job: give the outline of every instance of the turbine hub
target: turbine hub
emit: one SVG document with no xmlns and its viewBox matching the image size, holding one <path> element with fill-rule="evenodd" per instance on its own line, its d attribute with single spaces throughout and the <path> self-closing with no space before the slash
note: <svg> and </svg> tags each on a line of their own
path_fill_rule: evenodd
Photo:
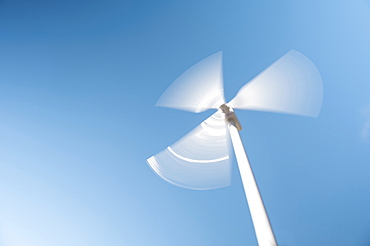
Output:
<svg viewBox="0 0 370 246">
<path fill-rule="evenodd" d="M 233 109 L 226 104 L 223 104 L 219 107 L 224 114 L 225 115 L 225 119 L 229 124 L 234 125 L 237 129 L 239 131 L 243 130 L 242 129 L 242 127 L 233 110 Z"/>
</svg>

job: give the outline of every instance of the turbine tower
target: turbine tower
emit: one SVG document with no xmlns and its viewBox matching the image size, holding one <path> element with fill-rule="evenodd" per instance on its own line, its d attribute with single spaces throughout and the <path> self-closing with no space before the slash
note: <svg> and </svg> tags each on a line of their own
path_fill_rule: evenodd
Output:
<svg viewBox="0 0 370 246">
<path fill-rule="evenodd" d="M 241 88 L 237 94 L 229 103 L 225 102 L 223 90 L 222 65 L 222 53 L 218 52 L 201 61 L 183 73 L 164 93 L 155 105 L 185 110 L 198 113 L 210 109 L 216 109 L 217 111 L 184 137 L 161 152 L 151 157 L 147 161 L 152 170 L 166 181 L 184 188 L 203 190 L 224 187 L 230 184 L 230 163 L 229 154 L 230 138 L 234 150 L 249 208 L 259 246 L 273 246 L 277 244 L 268 216 L 239 133 L 242 127 L 234 112 L 234 109 L 257 110 L 317 117 L 320 111 L 323 97 L 323 89 L 320 75 L 314 64 L 306 56 L 292 49 L 278 60 Z"/>
</svg>

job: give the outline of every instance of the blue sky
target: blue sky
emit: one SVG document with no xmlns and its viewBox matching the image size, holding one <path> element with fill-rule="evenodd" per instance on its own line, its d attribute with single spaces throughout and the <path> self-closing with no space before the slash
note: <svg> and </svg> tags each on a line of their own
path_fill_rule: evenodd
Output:
<svg viewBox="0 0 370 246">
<path fill-rule="evenodd" d="M 292 48 L 310 57 L 320 71 L 324 86 L 324 99 L 320 117 L 313 118 L 262 112 L 236 111 L 244 128 L 241 133 L 279 245 L 370 245 L 370 68 L 370 3 L 364 0 L 342 1 L 181 1 L 93 1 L 0 0 L 0 246 L 95 245 L 166 245 L 193 246 L 257 245 L 238 170 L 233 158 L 232 185 L 218 190 L 198 191 L 183 189 L 163 181 L 146 165 L 146 159 L 173 143 L 211 115 L 212 110 L 197 114 L 154 106 L 161 94 L 184 71 L 209 55 L 223 50 L 225 96 L 229 101 L 242 86 Z"/>
</svg>

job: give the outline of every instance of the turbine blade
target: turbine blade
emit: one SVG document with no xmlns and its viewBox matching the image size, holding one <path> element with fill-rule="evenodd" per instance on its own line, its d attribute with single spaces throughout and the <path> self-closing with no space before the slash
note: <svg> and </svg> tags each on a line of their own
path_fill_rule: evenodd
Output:
<svg viewBox="0 0 370 246">
<path fill-rule="evenodd" d="M 230 101 L 230 106 L 235 108 L 276 112 L 309 116 L 314 117 L 318 116 L 321 108 L 323 93 L 322 81 L 319 72 L 313 63 L 304 55 L 294 50 L 293 49 L 266 69 L 256 77 L 240 89 L 235 98 Z"/>
<path fill-rule="evenodd" d="M 186 71 L 176 80 L 170 86 L 162 95 L 156 104 L 156 106 L 168 107 L 185 110 L 198 113 L 211 108 L 218 108 L 221 104 L 225 103 L 224 97 L 222 77 L 222 52 L 219 52 L 206 58 L 195 65 Z"/>
<path fill-rule="evenodd" d="M 154 156 L 150 157 L 147 162 L 154 172 L 167 181 L 173 184 L 184 188 L 200 190 L 214 189 L 230 185 L 230 177 L 229 144 L 229 138 L 223 114 L 218 111 L 203 122 L 197 127 L 173 145 L 168 147 L 163 151 Z"/>
</svg>

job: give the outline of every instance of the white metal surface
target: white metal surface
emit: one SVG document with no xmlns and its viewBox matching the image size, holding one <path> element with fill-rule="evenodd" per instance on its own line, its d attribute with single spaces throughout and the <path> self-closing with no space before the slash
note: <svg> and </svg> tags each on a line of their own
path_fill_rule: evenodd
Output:
<svg viewBox="0 0 370 246">
<path fill-rule="evenodd" d="M 218 111 L 204 121 L 197 127 L 182 138 L 161 152 L 149 158 L 146 162 L 158 176 L 172 184 L 185 188 L 199 190 L 204 190 L 220 188 L 230 185 L 231 179 L 231 173 L 229 155 L 229 139 L 227 127 L 224 116 L 220 111 Z"/>
<path fill-rule="evenodd" d="M 241 109 L 265 111 L 302 115 L 306 116 L 317 117 L 320 111 L 323 98 L 323 89 L 322 80 L 319 72 L 315 65 L 304 55 L 294 50 L 292 50 L 278 60 L 241 88 L 235 97 L 229 103 L 230 107 Z"/>
<path fill-rule="evenodd" d="M 221 104 L 225 103 L 223 87 L 222 64 L 222 52 L 219 52 L 204 59 L 186 71 L 172 83 L 159 99 L 155 105 L 159 106 L 180 109 L 198 113 L 211 108 L 217 109 Z"/>
<path fill-rule="evenodd" d="M 256 182 L 250 165 L 241 139 L 239 133 L 237 129 L 233 124 L 229 124 L 229 129 L 240 173 L 251 215 L 257 239 L 259 246 L 277 246 L 277 245 L 263 202 Z"/>
</svg>

